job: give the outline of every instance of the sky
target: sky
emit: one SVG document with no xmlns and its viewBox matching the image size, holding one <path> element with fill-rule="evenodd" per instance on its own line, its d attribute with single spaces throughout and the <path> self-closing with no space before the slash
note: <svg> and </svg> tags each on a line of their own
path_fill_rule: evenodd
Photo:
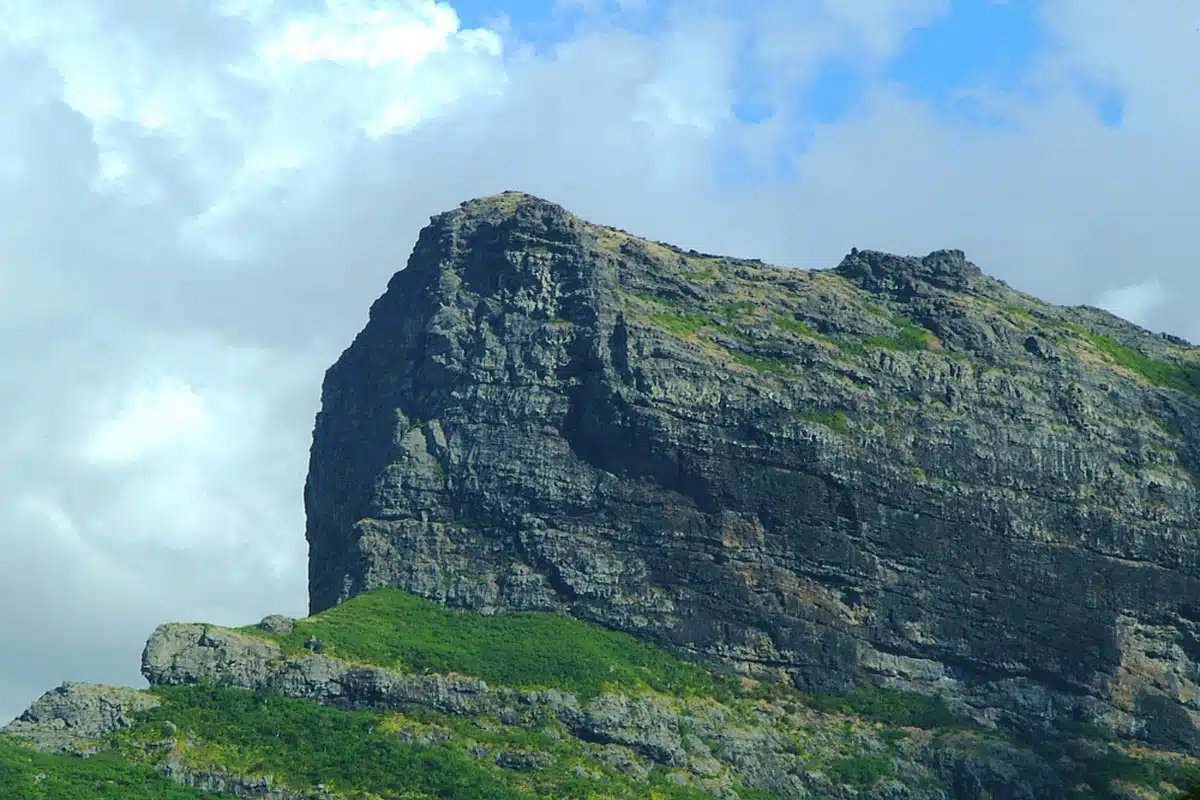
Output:
<svg viewBox="0 0 1200 800">
<path fill-rule="evenodd" d="M 683 246 L 797 267 L 833 267 L 854 246 L 916 255 L 959 247 L 986 272 L 1055 303 L 1099 305 L 1147 327 L 1200 341 L 1200 199 L 1200 5 L 1190 0 L 712 0 L 179 0 L 3 0 L 0 19 L 0 329 L 4 350 L 0 503 L 0 723 L 65 679 L 145 686 L 137 671 L 141 646 L 161 621 L 249 624 L 272 612 L 301 616 L 307 607 L 302 489 L 323 372 L 350 342 L 429 217 L 471 198 L 515 188 L 558 202 L 584 218 Z"/>
</svg>

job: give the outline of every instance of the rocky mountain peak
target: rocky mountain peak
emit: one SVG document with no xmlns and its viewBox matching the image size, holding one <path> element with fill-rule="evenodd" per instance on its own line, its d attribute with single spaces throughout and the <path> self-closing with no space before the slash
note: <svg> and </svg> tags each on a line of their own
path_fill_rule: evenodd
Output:
<svg viewBox="0 0 1200 800">
<path fill-rule="evenodd" d="M 305 486 L 311 617 L 269 616 L 240 630 L 199 623 L 160 625 L 141 654 L 149 691 L 65 683 L 0 731 L 0 786 L 43 796 L 37 782 L 116 791 L 115 772 L 84 774 L 73 763 L 51 776 L 27 753 L 110 753 L 98 770 L 126 760 L 124 797 L 266 796 L 275 800 L 337 800 L 354 796 L 620 797 L 825 798 L 1152 797 L 1200 777 L 1200 349 L 1088 307 L 1054 307 L 986 276 L 957 249 L 914 258 L 856 249 L 834 270 L 794 270 L 676 247 L 582 220 L 560 206 L 521 192 L 501 192 L 433 217 L 359 334 L 325 376 Z"/>
<path fill-rule="evenodd" d="M 957 249 L 917 258 L 856 250 L 833 270 L 803 271 L 690 251 L 585 222 L 545 200 L 512 192 L 475 200 L 434 218 L 372 312 L 371 321 L 326 377 L 306 488 L 311 608 L 315 613 L 377 586 L 395 586 L 448 605 L 487 612 L 536 609 L 570 614 L 652 639 L 727 671 L 813 690 L 842 690 L 861 682 L 940 695 L 995 724 L 1052 728 L 1061 720 L 1084 719 L 1127 737 L 1192 751 L 1200 740 L 1200 661 L 1167 642 L 1200 640 L 1188 599 L 1200 591 L 1200 351 L 1089 310 L 1054 307 L 988 278 Z"/>
<path fill-rule="evenodd" d="M 901 256 L 870 250 L 853 249 L 834 270 L 868 291 L 905 300 L 932 288 L 953 292 L 970 292 L 974 282 L 983 277 L 982 271 L 974 264 L 967 260 L 964 252 L 957 249 L 938 250 L 920 258 Z"/>
</svg>

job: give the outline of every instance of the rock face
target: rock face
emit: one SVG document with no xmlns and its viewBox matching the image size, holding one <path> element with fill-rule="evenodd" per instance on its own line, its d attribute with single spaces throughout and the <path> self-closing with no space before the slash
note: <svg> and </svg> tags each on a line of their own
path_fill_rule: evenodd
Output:
<svg viewBox="0 0 1200 800">
<path fill-rule="evenodd" d="M 805 689 L 842 690 L 860 681 L 941 695 L 974 719 L 1040 735 L 1066 723 L 1103 725 L 1120 736 L 1187 753 L 1200 751 L 1200 350 L 1172 337 L 1156 336 L 1097 309 L 1052 307 L 986 276 L 954 249 L 914 259 L 856 250 L 832 271 L 799 271 L 682 250 L 581 221 L 560 207 L 528 195 L 505 192 L 435 217 L 371 311 L 369 323 L 326 375 L 306 488 L 312 612 L 388 584 L 452 605 L 486 611 L 556 609 L 650 638 L 734 672 L 784 678 Z"/>
<path fill-rule="evenodd" d="M 44 694 L 19 717 L 0 729 L 0 734 L 11 734 L 30 740 L 38 749 L 50 752 L 90 752 L 86 742 L 117 730 L 132 726 L 135 713 L 156 706 L 160 700 L 149 693 L 130 688 L 75 682 L 67 682 Z"/>
</svg>

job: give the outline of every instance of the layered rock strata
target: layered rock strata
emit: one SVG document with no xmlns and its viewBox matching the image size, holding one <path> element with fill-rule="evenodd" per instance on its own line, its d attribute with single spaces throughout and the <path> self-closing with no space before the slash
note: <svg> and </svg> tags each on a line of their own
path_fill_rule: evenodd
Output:
<svg viewBox="0 0 1200 800">
<path fill-rule="evenodd" d="M 434 218 L 370 312 L 370 321 L 325 377 L 305 493 L 313 613 L 374 587 L 393 585 L 454 606 L 484 611 L 557 610 L 656 640 L 727 671 L 784 679 L 803 689 L 838 691 L 862 682 L 941 695 L 972 719 L 1039 736 L 1067 724 L 1090 723 L 1159 747 L 1196 753 L 1200 715 L 1200 350 L 1175 337 L 1155 335 L 1097 309 L 1053 307 L 989 277 L 953 249 L 914 259 L 856 249 L 833 270 L 803 271 L 686 251 L 581 220 L 555 204 L 514 192 L 473 201 Z"/>
</svg>

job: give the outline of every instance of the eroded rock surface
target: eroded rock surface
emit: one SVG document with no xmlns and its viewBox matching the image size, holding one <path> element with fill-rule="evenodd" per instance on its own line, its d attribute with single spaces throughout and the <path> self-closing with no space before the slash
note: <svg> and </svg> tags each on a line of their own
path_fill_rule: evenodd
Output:
<svg viewBox="0 0 1200 800">
<path fill-rule="evenodd" d="M 16 719 L 0 729 L 0 734 L 12 734 L 27 740 L 36 748 L 48 752 L 88 752 L 87 741 L 132 725 L 136 712 L 159 705 L 159 699 L 150 693 L 130 688 L 78 682 L 66 682 L 44 694 Z"/>
<path fill-rule="evenodd" d="M 1200 715 L 1200 510 L 1200 352 L 1180 339 L 1154 335 L 1097 309 L 1051 307 L 988 277 L 954 249 L 912 259 L 856 250 L 833 271 L 807 272 L 684 251 L 582 221 L 553 204 L 516 192 L 470 202 L 434 219 L 372 310 L 369 323 L 326 375 L 306 488 L 312 612 L 381 585 L 394 585 L 454 606 L 490 611 L 554 608 L 651 638 L 745 675 L 782 677 L 806 689 L 842 690 L 860 681 L 939 694 L 973 719 L 1034 734 L 1068 722 L 1104 725 L 1120 736 L 1195 753 Z"/>
</svg>

